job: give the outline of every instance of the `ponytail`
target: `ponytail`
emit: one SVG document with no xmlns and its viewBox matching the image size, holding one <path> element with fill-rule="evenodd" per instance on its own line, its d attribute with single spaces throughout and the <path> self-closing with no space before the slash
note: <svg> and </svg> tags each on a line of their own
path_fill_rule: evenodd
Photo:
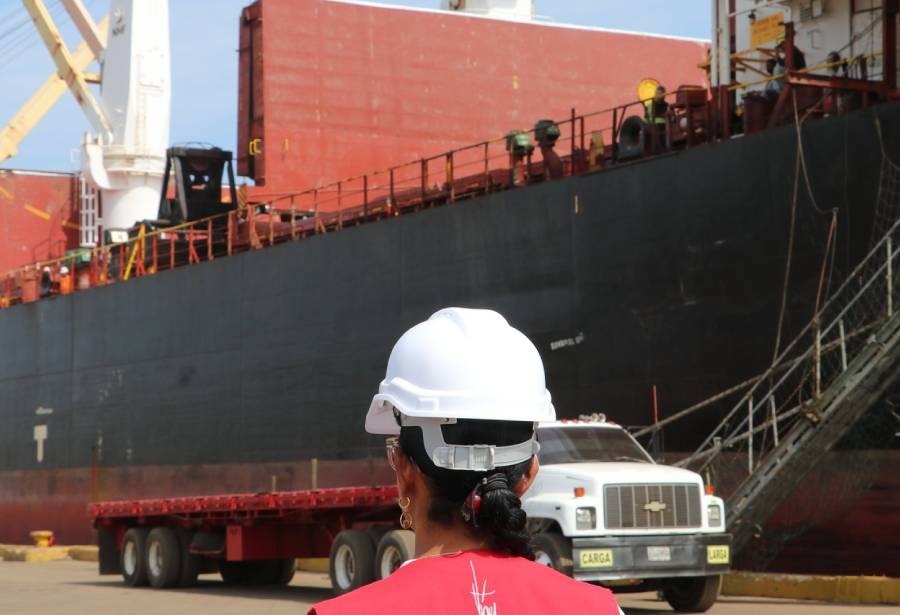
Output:
<svg viewBox="0 0 900 615">
<path fill-rule="evenodd" d="M 527 529 L 527 517 L 513 488 L 531 468 L 531 459 L 515 465 L 496 468 L 487 472 L 452 470 L 436 467 L 425 452 L 421 429 L 414 427 L 402 427 L 399 444 L 409 458 L 413 460 L 426 477 L 432 498 L 428 513 L 429 520 L 447 526 L 464 521 L 473 536 L 485 539 L 494 551 L 535 559 L 530 545 L 531 537 Z M 445 441 L 454 444 L 469 444 L 489 442 L 498 446 L 517 444 L 528 440 L 533 435 L 533 423 L 471 420 L 460 420 L 455 424 L 442 426 Z"/>
</svg>

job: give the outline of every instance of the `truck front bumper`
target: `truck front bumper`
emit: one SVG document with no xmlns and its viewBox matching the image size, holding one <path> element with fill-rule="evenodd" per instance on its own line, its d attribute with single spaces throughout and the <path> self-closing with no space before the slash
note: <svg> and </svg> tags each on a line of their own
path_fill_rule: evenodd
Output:
<svg viewBox="0 0 900 615">
<path fill-rule="evenodd" d="M 731 563 L 731 534 L 712 534 L 640 536 L 573 538 L 573 577 L 585 581 L 596 581 L 718 575 L 728 571 Z"/>
</svg>

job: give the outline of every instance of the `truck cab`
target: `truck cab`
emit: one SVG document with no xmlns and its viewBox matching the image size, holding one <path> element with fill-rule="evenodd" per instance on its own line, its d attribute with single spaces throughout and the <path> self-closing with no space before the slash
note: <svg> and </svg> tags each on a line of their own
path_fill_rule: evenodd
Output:
<svg viewBox="0 0 900 615">
<path fill-rule="evenodd" d="M 522 500 L 534 538 L 537 561 L 583 581 L 605 585 L 616 591 L 661 590 L 668 603 L 677 611 L 701 612 L 709 609 L 718 598 L 722 575 L 729 570 L 731 536 L 725 532 L 724 501 L 708 492 L 700 475 L 684 469 L 658 464 L 624 428 L 607 421 L 601 414 L 578 419 L 541 424 L 538 429 L 540 471 L 534 483 Z"/>
</svg>

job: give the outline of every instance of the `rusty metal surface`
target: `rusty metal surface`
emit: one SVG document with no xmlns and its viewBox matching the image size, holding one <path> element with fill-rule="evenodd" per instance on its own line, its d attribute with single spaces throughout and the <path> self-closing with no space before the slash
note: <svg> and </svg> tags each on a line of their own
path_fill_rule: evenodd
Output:
<svg viewBox="0 0 900 615">
<path fill-rule="evenodd" d="M 0 271 L 7 271 L 40 261 L 63 256 L 66 250 L 78 247 L 77 179 L 72 174 L 42 173 L 7 170 L 0 170 Z"/>
</svg>

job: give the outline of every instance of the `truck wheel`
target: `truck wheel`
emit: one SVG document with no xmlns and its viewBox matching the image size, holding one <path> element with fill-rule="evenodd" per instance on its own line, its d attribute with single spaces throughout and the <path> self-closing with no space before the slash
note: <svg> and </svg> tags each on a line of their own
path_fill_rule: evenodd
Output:
<svg viewBox="0 0 900 615">
<path fill-rule="evenodd" d="M 146 586 L 148 582 L 145 553 L 147 538 L 147 530 L 140 528 L 131 528 L 124 535 L 120 558 L 121 571 L 126 584 L 131 587 Z"/>
<path fill-rule="evenodd" d="M 247 582 L 248 570 L 243 561 L 235 561 L 219 560 L 217 564 L 219 573 L 226 585 L 239 585 Z"/>
<path fill-rule="evenodd" d="M 179 545 L 181 553 L 181 569 L 178 587 L 190 587 L 196 584 L 202 563 L 201 557 L 190 552 L 193 535 L 191 531 L 181 528 L 176 531 L 179 541 Z"/>
<path fill-rule="evenodd" d="M 160 589 L 173 587 L 177 585 L 180 579 L 182 554 L 178 538 L 172 529 L 164 527 L 154 528 L 148 535 L 146 545 L 146 568 L 149 582 L 152 587 Z"/>
<path fill-rule="evenodd" d="M 343 530 L 336 536 L 331 546 L 330 557 L 330 576 L 334 592 L 338 595 L 346 593 L 374 581 L 375 546 L 371 538 L 366 532 L 358 530 Z"/>
<path fill-rule="evenodd" d="M 720 592 L 722 580 L 721 575 L 711 576 L 672 579 L 663 586 L 663 596 L 669 604 L 675 611 L 686 612 L 704 612 L 710 609 L 716 601 Z"/>
<path fill-rule="evenodd" d="M 379 542 L 375 558 L 375 577 L 379 580 L 387 578 L 406 561 L 413 557 L 414 552 L 415 536 L 413 532 L 406 530 L 392 530 L 384 534 Z"/>
<path fill-rule="evenodd" d="M 568 576 L 572 576 L 573 572 L 572 547 L 570 540 L 555 532 L 544 532 L 533 536 L 532 543 L 536 563 L 550 567 Z"/>
</svg>

